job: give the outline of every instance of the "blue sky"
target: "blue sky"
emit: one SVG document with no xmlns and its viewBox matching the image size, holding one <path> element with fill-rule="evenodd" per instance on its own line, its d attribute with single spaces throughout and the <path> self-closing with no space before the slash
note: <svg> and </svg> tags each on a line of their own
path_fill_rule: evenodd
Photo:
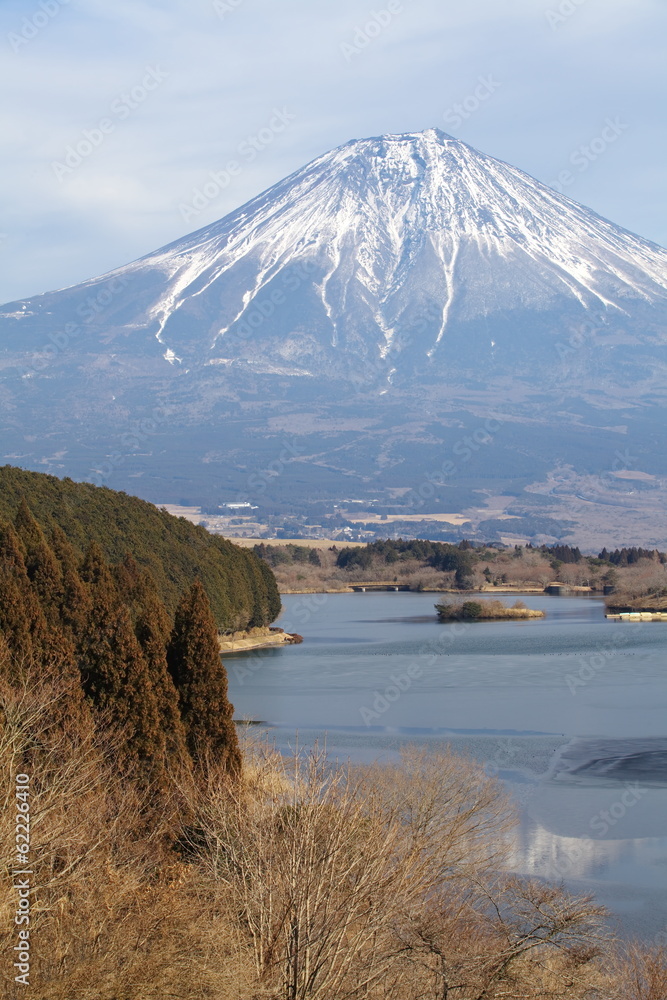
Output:
<svg viewBox="0 0 667 1000">
<path fill-rule="evenodd" d="M 626 228 L 667 245 L 665 101 L 667 5 L 663 0 L 468 0 L 465 5 L 432 0 L 280 0 L 3 0 L 0 12 L 1 75 L 6 98 L 2 112 L 2 195 L 0 297 L 2 302 L 78 282 L 125 263 L 218 218 L 322 152 L 353 138 L 439 127 L 551 184 L 566 175 L 563 192 Z M 214 171 L 219 177 L 231 160 L 241 165 L 194 219 L 183 210 Z"/>
</svg>

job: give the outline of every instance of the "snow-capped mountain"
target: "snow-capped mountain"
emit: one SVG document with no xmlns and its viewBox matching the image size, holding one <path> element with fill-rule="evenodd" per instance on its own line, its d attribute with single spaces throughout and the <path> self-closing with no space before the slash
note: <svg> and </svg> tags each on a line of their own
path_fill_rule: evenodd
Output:
<svg viewBox="0 0 667 1000">
<path fill-rule="evenodd" d="M 221 361 L 243 356 L 260 365 L 273 360 L 307 370 L 343 354 L 400 365 L 404 353 L 459 366 L 464 359 L 452 355 L 448 331 L 514 311 L 550 312 L 576 306 L 588 313 L 624 317 L 633 306 L 667 302 L 667 252 L 621 230 L 518 171 L 434 129 L 421 134 L 383 137 L 349 144 L 323 156 L 221 222 L 142 260 L 137 266 L 142 283 L 156 269 L 166 275 L 166 294 L 151 299 L 141 318 L 171 354 Z"/>
<path fill-rule="evenodd" d="M 322 156 L 227 217 L 128 266 L 76 287 L 10 307 L 33 322 L 66 308 L 82 313 L 78 299 L 101 294 L 113 279 L 122 282 L 122 292 L 89 323 L 114 341 L 120 333 L 131 351 L 151 345 L 169 364 L 227 364 L 242 357 L 260 369 L 320 374 L 324 363 L 341 375 L 365 362 L 391 370 L 409 356 L 410 366 L 465 367 L 464 344 L 475 360 L 507 348 L 514 362 L 516 344 L 501 344 L 503 318 L 530 314 L 562 332 L 562 315 L 590 317 L 605 325 L 621 322 L 635 310 L 667 305 L 667 251 L 617 227 L 521 172 L 436 129 L 352 142 Z M 494 336 L 494 318 L 502 319 Z"/>
<path fill-rule="evenodd" d="M 252 392 L 281 411 L 300 400 L 317 400 L 321 419 L 337 425 L 326 408 L 348 397 L 345 419 L 357 417 L 372 395 L 380 423 L 382 407 L 413 405 L 417 386 L 429 419 L 444 427 L 451 412 L 491 412 L 501 398 L 521 408 L 521 418 L 545 423 L 569 391 L 590 411 L 664 400 L 667 329 L 667 251 L 618 227 L 524 173 L 434 128 L 423 132 L 354 141 L 321 156 L 225 218 L 109 274 L 61 291 L 44 294 L 0 309 L 0 360 L 6 377 L 7 416 L 21 412 L 24 398 L 51 398 L 71 430 L 61 441 L 70 456 L 74 436 L 95 426 L 103 406 L 130 418 L 140 400 L 170 413 L 169 423 L 188 428 L 197 452 L 202 451 L 196 428 L 206 426 L 216 440 L 215 455 L 230 455 L 229 425 L 216 424 L 217 414 L 241 393 Z M 405 462 L 380 445 L 369 470 L 358 457 L 340 465 L 350 474 L 373 476 Z M 421 445 L 435 444 L 438 435 L 421 430 Z M 570 423 L 582 424 L 581 405 Z"/>
</svg>

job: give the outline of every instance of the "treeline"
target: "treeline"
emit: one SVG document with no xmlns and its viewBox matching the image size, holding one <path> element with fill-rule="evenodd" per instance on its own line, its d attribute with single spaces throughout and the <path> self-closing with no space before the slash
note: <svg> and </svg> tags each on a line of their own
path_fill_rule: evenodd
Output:
<svg viewBox="0 0 667 1000">
<path fill-rule="evenodd" d="M 387 539 L 369 543 L 363 547 L 344 547 L 337 555 L 337 566 L 344 569 L 369 568 L 373 563 L 391 565 L 400 561 L 416 560 L 441 571 L 468 572 L 475 562 L 496 558 L 501 552 L 512 553 L 512 549 L 469 542 L 465 540 L 457 544 L 442 543 L 419 539 Z M 650 550 L 638 547 L 624 547 L 611 552 L 604 548 L 597 557 L 583 555 L 578 546 L 560 544 L 535 546 L 528 544 L 524 551 L 543 554 L 551 563 L 568 564 L 577 564 L 585 560 L 593 560 L 617 566 L 628 566 L 645 559 L 663 564 L 667 563 L 667 555 L 656 549 Z M 513 555 L 520 556 L 525 548 L 516 544 Z"/>
<path fill-rule="evenodd" d="M 5 466 L 0 468 L 0 519 L 13 520 L 23 497 L 40 527 L 48 535 L 56 525 L 79 554 L 85 552 L 91 542 L 96 542 L 108 563 L 117 564 L 130 551 L 140 568 L 150 571 L 160 598 L 169 612 L 173 613 L 183 592 L 197 579 L 204 585 L 219 629 L 232 631 L 265 626 L 274 621 L 280 612 L 281 602 L 274 576 L 268 564 L 250 550 L 239 547 L 224 539 L 135 497 L 105 488 Z"/>
<path fill-rule="evenodd" d="M 337 559 L 338 567 L 347 569 L 360 568 L 368 568 L 374 561 L 391 565 L 400 561 L 417 560 L 439 569 L 455 571 L 461 567 L 470 565 L 473 546 L 465 540 L 457 545 L 420 539 L 397 539 L 395 540 L 380 540 L 369 543 L 364 547 L 347 547 L 340 550 Z"/>
<path fill-rule="evenodd" d="M 650 550 L 636 547 L 624 548 L 626 547 L 609 552 L 605 547 L 599 554 L 599 559 L 616 566 L 628 566 L 638 562 L 643 559 L 647 559 L 663 564 L 667 563 L 667 554 L 663 553 L 656 549 Z"/>
<path fill-rule="evenodd" d="M 280 546 L 268 545 L 263 542 L 254 546 L 253 552 L 261 559 L 274 568 L 281 565 L 302 564 L 321 566 L 321 556 L 316 548 L 308 548 L 290 543 Z"/>
<path fill-rule="evenodd" d="M 580 562 L 583 557 L 578 547 L 574 547 L 564 544 L 556 544 L 551 546 L 544 545 L 540 547 L 539 551 L 543 552 L 549 559 L 566 564 L 575 564 Z"/>
<path fill-rule="evenodd" d="M 153 577 L 129 555 L 115 565 L 109 564 L 97 542 L 91 542 L 81 558 L 57 524 L 47 536 L 23 499 L 13 522 L 0 521 L 0 677 L 18 689 L 28 676 L 53 676 L 66 689 L 66 697 L 53 707 L 51 725 L 64 731 L 84 732 L 101 722 L 119 736 L 118 757 L 121 768 L 135 777 L 141 787 L 166 790 L 171 770 L 189 767 L 201 770 L 213 759 L 233 773 L 240 769 L 240 755 L 227 692 L 227 676 L 219 655 L 216 626 L 202 582 L 196 580 L 183 594 L 172 616 L 166 608 Z"/>
<path fill-rule="evenodd" d="M 377 540 L 362 548 L 344 548 L 338 553 L 337 566 L 346 570 L 367 569 L 374 564 L 393 566 L 413 560 L 442 572 L 455 572 L 455 585 L 461 589 L 469 589 L 475 551 L 473 545 L 465 540 L 457 544 L 453 544 L 419 539 Z"/>
</svg>

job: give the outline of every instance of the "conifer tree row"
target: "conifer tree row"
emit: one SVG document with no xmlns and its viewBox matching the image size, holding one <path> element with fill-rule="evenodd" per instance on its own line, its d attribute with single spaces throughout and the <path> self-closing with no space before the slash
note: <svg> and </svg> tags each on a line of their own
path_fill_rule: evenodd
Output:
<svg viewBox="0 0 667 1000">
<path fill-rule="evenodd" d="M 197 580 L 181 599 L 174 622 L 161 599 L 154 578 L 129 555 L 118 565 L 109 565 L 98 543 L 92 542 L 81 560 L 60 528 L 54 527 L 48 539 L 23 499 L 12 523 L 0 521 L 0 666 L 10 683 L 20 683 L 29 670 L 55 669 L 71 691 L 69 712 L 103 720 L 123 732 L 122 765 L 148 788 L 165 790 L 170 770 L 216 762 L 235 774 L 241 769 L 240 753 L 227 692 L 227 676 L 219 655 L 216 625 L 203 584 Z"/>
<path fill-rule="evenodd" d="M 183 598 L 177 610 L 167 657 L 170 673 L 179 695 L 180 710 L 187 734 L 188 748 L 194 760 L 204 766 L 208 760 L 224 760 L 227 770 L 236 773 L 240 770 L 240 753 L 233 721 L 233 707 L 227 698 L 227 675 L 219 655 L 214 622 L 204 588 L 197 580 Z"/>
<path fill-rule="evenodd" d="M 129 550 L 141 568 L 150 572 L 160 599 L 172 615 L 182 595 L 196 578 L 200 579 L 207 593 L 218 629 L 233 631 L 271 624 L 280 612 L 280 598 L 273 573 L 251 550 L 242 548 L 182 518 L 177 518 L 147 502 L 121 492 L 3 465 L 0 469 L 0 519 L 13 522 L 17 518 L 35 522 L 54 547 L 53 530 L 57 526 L 81 558 L 91 542 L 97 542 L 107 562 L 114 565 L 120 564 Z M 49 568 L 43 561 L 38 533 L 25 526 L 27 572 L 48 578 Z"/>
</svg>

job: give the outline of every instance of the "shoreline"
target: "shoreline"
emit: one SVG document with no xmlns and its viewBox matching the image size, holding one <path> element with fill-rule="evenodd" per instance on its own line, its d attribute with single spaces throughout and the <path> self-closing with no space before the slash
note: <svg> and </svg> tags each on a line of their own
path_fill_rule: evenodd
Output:
<svg viewBox="0 0 667 1000">
<path fill-rule="evenodd" d="M 296 633 L 289 633 L 278 627 L 273 626 L 265 628 L 258 628 L 247 631 L 234 633 L 230 636 L 218 635 L 218 648 L 221 653 L 225 653 L 288 645 L 294 645 L 302 642 L 303 638 Z"/>
<path fill-rule="evenodd" d="M 304 641 L 302 636 L 297 633 L 289 633 L 275 626 L 236 632 L 230 635 L 218 635 L 218 646 L 221 653 L 239 652 L 265 648 L 299 644 Z M 506 586 L 465 591 L 453 588 L 425 588 L 420 591 L 400 590 L 405 593 L 455 594 L 461 597 L 472 595 L 508 594 L 534 596 L 539 595 L 552 596 L 545 589 L 528 587 L 519 589 Z M 363 582 L 344 588 L 316 588 L 280 591 L 281 596 L 290 596 L 324 594 L 354 594 L 362 592 L 361 588 L 366 588 L 365 593 L 377 593 L 396 592 L 401 585 L 389 585 Z M 484 618 L 480 620 L 491 620 L 545 617 L 543 612 L 532 609 L 525 609 L 519 614 L 502 615 L 498 619 Z M 602 597 L 601 591 L 574 592 L 566 596 L 586 597 L 597 596 Z M 604 617 L 617 617 L 614 615 L 607 615 Z"/>
<path fill-rule="evenodd" d="M 380 593 L 384 592 L 425 593 L 441 594 L 448 593 L 461 595 L 478 594 L 492 594 L 539 595 L 551 596 L 544 588 L 534 587 L 515 588 L 508 586 L 501 586 L 484 589 L 462 590 L 454 588 L 435 588 L 425 587 L 421 590 L 407 590 L 400 582 L 395 584 L 381 584 L 361 581 L 342 588 L 320 588 L 286 589 L 280 591 L 281 596 L 286 596 L 304 594 L 346 594 L 359 593 L 363 587 L 366 592 L 373 592 Z M 572 593 L 564 596 L 595 596 L 596 593 L 602 596 L 602 591 L 595 592 L 589 590 L 585 593 Z"/>
</svg>

